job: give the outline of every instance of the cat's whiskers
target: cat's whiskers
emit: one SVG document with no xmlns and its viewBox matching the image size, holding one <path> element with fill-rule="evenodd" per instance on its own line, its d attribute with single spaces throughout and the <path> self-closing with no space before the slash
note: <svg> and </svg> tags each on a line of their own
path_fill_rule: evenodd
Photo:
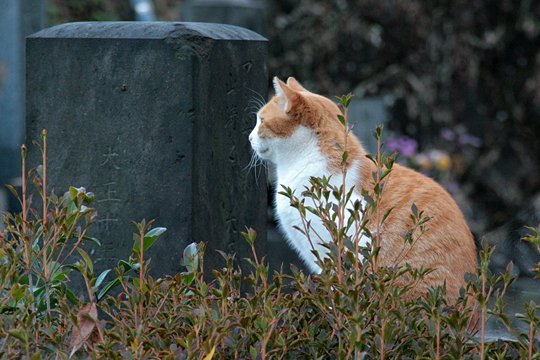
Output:
<svg viewBox="0 0 540 360">
<path fill-rule="evenodd" d="M 267 163 L 260 158 L 254 150 L 252 150 L 251 158 L 249 162 L 243 169 L 243 171 L 245 171 L 249 172 L 252 170 L 254 171 L 254 175 L 257 187 L 259 184 L 259 179 L 262 172 L 261 168 L 264 169 L 266 175 L 268 174 L 268 170 Z"/>
<path fill-rule="evenodd" d="M 253 93 L 255 97 L 250 100 L 256 102 L 256 105 L 257 103 L 259 109 L 263 107 L 266 103 L 266 101 L 264 97 L 261 94 L 254 90 L 246 87 L 246 89 L 247 89 Z"/>
<path fill-rule="evenodd" d="M 250 115 L 255 114 L 257 114 L 258 110 L 259 109 L 258 104 L 252 103 L 253 104 L 249 104 L 246 108 L 246 110 L 248 110 Z M 249 111 L 250 110 L 252 111 Z"/>
<path fill-rule="evenodd" d="M 251 156 L 249 163 L 243 168 L 243 171 L 247 171 L 249 172 L 256 164 L 258 160 L 257 157 L 258 157 L 255 152 L 252 149 Z"/>
<path fill-rule="evenodd" d="M 246 108 L 246 110 L 250 111 L 249 114 L 252 115 L 256 115 L 259 111 L 262 106 L 264 106 L 264 104 L 262 104 L 256 99 L 252 99 L 248 101 L 248 105 Z"/>
<path fill-rule="evenodd" d="M 268 163 L 259 158 L 259 160 L 258 160 L 264 170 L 265 174 L 265 178 L 268 178 Z"/>
<path fill-rule="evenodd" d="M 256 155 L 255 174 L 257 186 L 259 182 L 259 179 L 264 170 L 265 175 L 269 174 L 268 173 L 267 162 L 262 160 L 263 159 Z M 256 171 L 259 170 L 258 172 Z"/>
<path fill-rule="evenodd" d="M 259 183 L 259 178 L 262 172 L 261 167 L 262 167 L 267 175 L 268 171 L 266 162 L 261 159 L 253 149 L 252 151 L 251 158 L 248 164 L 244 167 L 243 171 L 251 171 L 253 168 L 255 180 L 258 187 Z M 246 109 L 249 111 L 249 115 L 257 116 L 257 114 L 262 107 L 266 104 L 266 101 L 262 95 L 256 91 L 250 88 L 245 87 L 255 95 L 252 98 L 248 100 L 248 105 Z"/>
<path fill-rule="evenodd" d="M 253 166 L 256 161 L 256 155 L 252 149 L 252 151 L 250 161 L 248 163 L 242 170 L 245 171 L 249 171 L 251 170 Z"/>
</svg>

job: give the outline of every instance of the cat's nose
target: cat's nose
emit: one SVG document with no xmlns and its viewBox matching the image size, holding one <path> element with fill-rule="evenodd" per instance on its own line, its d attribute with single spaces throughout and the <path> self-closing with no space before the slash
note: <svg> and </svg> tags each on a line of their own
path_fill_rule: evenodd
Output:
<svg viewBox="0 0 540 360">
<path fill-rule="evenodd" d="M 252 142 L 253 140 L 253 134 L 250 134 L 249 137 L 249 141 Z"/>
</svg>

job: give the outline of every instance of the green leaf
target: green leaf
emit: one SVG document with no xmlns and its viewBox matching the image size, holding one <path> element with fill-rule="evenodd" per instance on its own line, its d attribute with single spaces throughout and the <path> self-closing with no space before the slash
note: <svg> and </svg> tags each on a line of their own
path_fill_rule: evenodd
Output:
<svg viewBox="0 0 540 360">
<path fill-rule="evenodd" d="M 110 291 L 116 287 L 120 285 L 120 279 L 118 278 L 116 278 L 110 282 L 101 289 L 97 296 L 97 301 L 99 301 Z"/>
<path fill-rule="evenodd" d="M 184 264 L 189 272 L 193 272 L 197 270 L 198 266 L 198 253 L 197 244 L 195 243 L 190 243 L 184 250 L 183 254 L 183 258 Z"/>
<path fill-rule="evenodd" d="M 84 194 L 83 201 L 83 205 L 88 206 L 94 201 L 95 197 L 94 193 L 90 192 L 85 192 Z"/>
<path fill-rule="evenodd" d="M 152 229 L 145 234 L 145 237 L 151 237 L 155 236 L 157 237 L 164 233 L 167 229 L 164 227 L 157 227 Z"/>
<path fill-rule="evenodd" d="M 119 267 L 123 268 L 124 272 L 126 272 L 132 270 L 138 269 L 138 264 L 134 264 L 126 261 L 124 260 L 119 260 L 117 267 Z"/>
<path fill-rule="evenodd" d="M 368 154 L 364 156 L 372 162 L 372 163 L 376 165 L 377 163 L 376 159 L 370 154 Z"/>
<path fill-rule="evenodd" d="M 58 283 L 63 281 L 62 280 L 66 279 L 67 276 L 69 272 L 67 271 L 64 271 L 56 273 L 52 279 L 53 284 L 54 283 Z"/>
<path fill-rule="evenodd" d="M 74 305 L 79 306 L 80 302 L 78 298 L 75 295 L 69 288 L 65 288 L 65 291 L 64 289 L 67 299 Z"/>
<path fill-rule="evenodd" d="M 102 245 L 100 241 L 96 238 L 88 236 L 84 236 L 83 239 L 86 240 L 90 241 L 98 245 L 99 246 L 101 246 Z"/>
<path fill-rule="evenodd" d="M 258 354 L 258 352 L 255 347 L 251 346 L 250 345 L 249 353 L 250 351 L 250 355 L 252 359 L 256 359 Z"/>
<path fill-rule="evenodd" d="M 380 180 L 382 180 L 391 173 L 391 169 L 385 169 L 382 173 Z"/>
<path fill-rule="evenodd" d="M 34 292 L 34 297 L 36 298 L 40 296 L 45 290 L 45 286 L 41 286 L 39 287 L 33 289 L 35 289 Z"/>
<path fill-rule="evenodd" d="M 381 224 L 383 224 L 386 220 L 387 218 L 393 210 L 395 208 L 393 207 L 392 207 L 385 211 L 385 212 L 382 219 Z"/>
<path fill-rule="evenodd" d="M 11 291 L 11 295 L 16 302 L 17 302 L 22 299 L 26 291 L 27 286 L 25 285 L 21 286 L 17 283 L 15 283 L 12 288 Z"/>
<path fill-rule="evenodd" d="M 381 139 L 382 136 L 383 126 L 382 124 L 378 125 L 377 125 L 375 133 L 375 137 L 377 140 Z"/>
<path fill-rule="evenodd" d="M 167 229 L 163 227 L 158 227 L 152 229 L 145 234 L 143 240 L 143 251 L 146 252 L 157 240 L 160 235 L 164 233 Z M 139 253 L 140 249 L 140 241 L 134 241 L 133 250 L 137 253 Z"/>
<path fill-rule="evenodd" d="M 411 211 L 414 217 L 417 218 L 418 218 L 418 210 L 417 206 L 413 203 L 411 207 Z"/>
<path fill-rule="evenodd" d="M 97 290 L 105 278 L 111 270 L 112 269 L 107 269 L 100 274 L 96 280 L 96 281 L 94 286 Z"/>
<path fill-rule="evenodd" d="M 241 234 L 246 241 L 247 241 L 250 246 L 254 246 L 253 245 L 256 239 L 257 234 L 255 230 L 251 228 L 247 228 L 247 232 L 241 232 Z"/>
<path fill-rule="evenodd" d="M 79 261 L 75 262 L 77 263 L 71 264 L 66 264 L 62 266 L 65 268 L 75 270 L 82 274 L 83 271 L 82 266 L 83 266 L 81 262 Z"/>
<path fill-rule="evenodd" d="M 192 284 L 195 278 L 195 274 L 191 272 L 186 274 L 185 274 L 183 278 L 184 285 L 189 286 Z"/>
<path fill-rule="evenodd" d="M 348 155 L 348 152 L 344 152 L 342 156 L 342 165 L 346 164 L 348 157 L 349 153 Z"/>
<path fill-rule="evenodd" d="M 90 270 L 90 275 L 91 273 L 92 275 L 94 270 L 92 261 L 90 257 L 87 253 L 86 251 L 81 248 L 77 248 L 77 250 L 83 259 L 86 266 L 86 268 Z"/>
<path fill-rule="evenodd" d="M 366 195 L 363 196 L 365 201 L 367 202 L 369 206 L 373 209 L 376 207 L 375 204 L 375 203 L 374 199 L 370 196 L 366 194 Z"/>
<path fill-rule="evenodd" d="M 19 329 L 11 329 L 13 330 L 9 330 L 8 333 L 9 335 L 16 338 L 25 344 L 26 344 L 27 340 L 26 333 Z"/>
<path fill-rule="evenodd" d="M 352 94 L 348 94 L 337 98 L 341 106 L 345 108 L 347 108 L 349 105 L 354 95 Z"/>
<path fill-rule="evenodd" d="M 16 190 L 13 186 L 9 184 L 5 184 L 5 186 L 18 200 L 19 198 L 19 196 Z"/>
<path fill-rule="evenodd" d="M 79 193 L 78 189 L 72 186 L 69 187 L 69 192 L 70 198 L 73 202 L 74 201 L 77 199 L 78 192 Z"/>
<path fill-rule="evenodd" d="M 133 277 L 132 276 L 131 280 L 133 283 L 136 289 L 139 289 L 140 287 L 140 282 L 139 278 Z M 147 292 L 148 290 L 148 288 L 143 278 L 143 282 L 142 287 L 143 292 Z"/>
</svg>

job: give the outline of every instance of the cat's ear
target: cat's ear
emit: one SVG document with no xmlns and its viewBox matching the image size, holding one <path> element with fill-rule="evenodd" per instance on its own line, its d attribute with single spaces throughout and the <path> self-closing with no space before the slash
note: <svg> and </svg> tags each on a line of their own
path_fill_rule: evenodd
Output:
<svg viewBox="0 0 540 360">
<path fill-rule="evenodd" d="M 299 94 L 276 76 L 273 80 L 274 90 L 275 88 L 276 95 L 279 99 L 282 106 L 282 110 L 287 113 L 292 107 L 299 97 Z"/>
<path fill-rule="evenodd" d="M 291 88 L 297 91 L 308 91 L 293 77 L 289 77 L 287 80 L 287 85 Z"/>
</svg>

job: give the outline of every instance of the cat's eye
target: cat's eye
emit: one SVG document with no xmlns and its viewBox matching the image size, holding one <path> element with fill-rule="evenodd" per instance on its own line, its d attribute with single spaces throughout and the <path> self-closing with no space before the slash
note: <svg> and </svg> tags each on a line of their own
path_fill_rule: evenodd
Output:
<svg viewBox="0 0 540 360">
<path fill-rule="evenodd" d="M 260 117 L 260 122 L 263 123 L 264 122 L 264 118 L 262 117 Z"/>
</svg>

